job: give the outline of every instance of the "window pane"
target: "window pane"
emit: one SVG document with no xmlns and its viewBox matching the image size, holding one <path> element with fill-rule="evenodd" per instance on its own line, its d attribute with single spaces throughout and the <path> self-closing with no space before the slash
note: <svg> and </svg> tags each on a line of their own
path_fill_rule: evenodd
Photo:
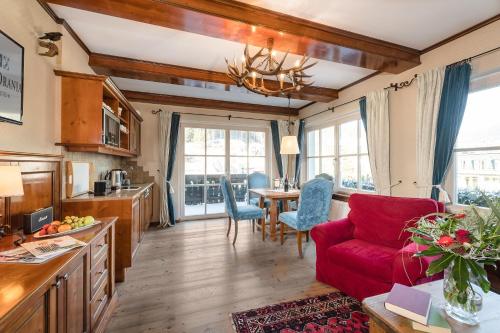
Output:
<svg viewBox="0 0 500 333">
<path fill-rule="evenodd" d="M 307 143 L 307 155 L 310 156 L 319 156 L 319 130 L 316 130 L 308 132 Z"/>
<path fill-rule="evenodd" d="M 185 155 L 203 155 L 205 152 L 205 129 L 201 128 L 185 128 Z"/>
<path fill-rule="evenodd" d="M 223 196 L 221 191 L 220 186 L 208 186 L 207 189 L 207 204 L 206 206 L 207 214 L 211 214 L 222 213 L 225 211 L 225 206 Z"/>
<path fill-rule="evenodd" d="M 230 160 L 230 172 L 232 175 L 235 174 L 248 174 L 247 163 L 247 157 L 231 157 Z"/>
<path fill-rule="evenodd" d="M 375 191 L 375 185 L 374 187 L 371 171 L 369 160 L 369 157 L 366 155 L 360 157 L 360 175 L 361 189 L 367 191 Z"/>
<path fill-rule="evenodd" d="M 368 152 L 367 143 L 366 132 L 363 124 L 361 120 L 360 121 L 360 125 L 359 129 L 360 133 L 360 144 L 359 142 L 360 148 L 359 153 L 362 154 L 367 154 Z"/>
<path fill-rule="evenodd" d="M 321 158 L 321 173 L 325 173 L 335 178 L 334 159 L 335 158 Z"/>
<path fill-rule="evenodd" d="M 356 155 L 351 157 L 344 157 L 340 158 L 340 172 L 341 186 L 345 188 L 357 189 L 357 159 Z"/>
<path fill-rule="evenodd" d="M 225 155 L 225 130 L 219 129 L 208 129 L 206 130 L 207 142 L 207 155 Z"/>
<path fill-rule="evenodd" d="M 249 156 L 265 156 L 265 133 L 263 132 L 249 132 Z"/>
<path fill-rule="evenodd" d="M 250 157 L 249 160 L 249 174 L 253 173 L 254 172 L 260 172 L 265 173 L 265 158 L 263 157 Z"/>
<path fill-rule="evenodd" d="M 333 156 L 335 153 L 335 142 L 334 127 L 329 127 L 321 130 L 321 156 Z"/>
<path fill-rule="evenodd" d="M 248 152 L 248 132 L 244 131 L 240 131 L 232 130 L 230 132 L 230 155 L 237 156 L 246 156 Z"/>
<path fill-rule="evenodd" d="M 206 160 L 207 162 L 207 174 L 216 174 L 221 175 L 225 173 L 225 157 L 212 157 L 208 156 Z"/>
<path fill-rule="evenodd" d="M 312 179 L 317 175 L 321 172 L 320 171 L 319 158 L 309 158 L 307 159 L 308 163 L 308 169 L 307 167 L 308 175 L 308 180 Z"/>
<path fill-rule="evenodd" d="M 204 196 L 204 192 L 205 186 L 187 186 L 185 189 L 185 201 L 184 212 L 186 216 L 201 215 L 205 214 Z"/>
<path fill-rule="evenodd" d="M 201 175 L 203 177 L 205 173 L 205 161 L 204 157 L 186 156 L 185 159 L 185 175 L 195 175 L 199 176 Z M 188 184 L 188 182 L 185 183 Z"/>
<path fill-rule="evenodd" d="M 340 125 L 340 154 L 344 155 L 347 154 L 357 154 L 358 137 L 357 136 L 358 120 L 347 122 Z"/>
<path fill-rule="evenodd" d="M 468 95 L 467 105 L 456 144 L 456 148 L 487 147 L 500 146 L 500 132 L 499 128 L 500 120 L 500 86 L 472 93 Z"/>
<path fill-rule="evenodd" d="M 491 196 L 500 196 L 500 151 L 490 151 L 462 152 L 456 153 L 456 183 L 458 203 L 463 204 L 473 204 L 483 206 L 487 206 L 481 195 L 481 191 Z"/>
</svg>

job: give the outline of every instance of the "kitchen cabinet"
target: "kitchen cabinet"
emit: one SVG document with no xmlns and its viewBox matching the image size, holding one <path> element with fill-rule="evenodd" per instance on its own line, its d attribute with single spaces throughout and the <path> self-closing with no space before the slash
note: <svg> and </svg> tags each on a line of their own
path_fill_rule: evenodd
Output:
<svg viewBox="0 0 500 333">
<path fill-rule="evenodd" d="M 1 280 L 0 289 L 5 292 L 0 299 L 0 332 L 33 333 L 103 333 L 117 302 L 117 295 L 114 282 L 114 276 L 115 224 L 118 218 L 101 218 L 101 223 L 94 227 L 71 235 L 87 244 L 87 245 L 55 258 L 43 264 L 36 265 L 16 264 L 1 264 L 0 271 Z M 0 248 L 5 249 L 13 248 L 13 242 L 18 236 L 6 236 L 0 242 Z M 33 236 L 28 236 L 27 241 L 33 240 Z"/>
<path fill-rule="evenodd" d="M 127 157 L 134 157 L 140 154 L 140 130 L 142 118 L 114 84 L 107 76 L 86 74 L 55 70 L 55 74 L 61 78 L 61 141 L 56 145 L 65 146 L 68 151 L 83 152 L 92 152 Z M 105 139 L 106 128 L 103 121 L 103 102 L 107 105 L 110 112 L 122 128 L 119 132 L 113 134 L 113 145 Z"/>
<path fill-rule="evenodd" d="M 125 281 L 126 270 L 132 266 L 133 260 L 141 241 L 146 225 L 150 224 L 152 213 L 147 212 L 150 204 L 152 210 L 152 195 L 153 183 L 149 183 L 138 186 L 138 189 L 117 192 L 113 192 L 106 196 L 101 196 L 95 197 L 89 194 L 62 200 L 62 215 L 95 216 L 118 216 L 119 219 L 116 225 L 116 237 L 117 243 L 116 248 L 115 281 L 120 282 Z M 146 197 L 147 192 L 151 193 Z"/>
</svg>

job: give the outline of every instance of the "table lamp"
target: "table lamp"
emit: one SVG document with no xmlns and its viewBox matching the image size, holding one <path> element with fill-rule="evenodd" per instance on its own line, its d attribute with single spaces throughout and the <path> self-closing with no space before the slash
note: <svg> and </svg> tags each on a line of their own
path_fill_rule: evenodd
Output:
<svg viewBox="0 0 500 333">
<path fill-rule="evenodd" d="M 4 166 L 0 165 L 0 197 L 5 197 L 7 198 L 16 196 L 20 196 L 24 195 L 22 178 L 20 166 Z M 0 238 L 5 235 L 5 229 L 10 227 L 6 225 L 0 225 Z"/>
</svg>

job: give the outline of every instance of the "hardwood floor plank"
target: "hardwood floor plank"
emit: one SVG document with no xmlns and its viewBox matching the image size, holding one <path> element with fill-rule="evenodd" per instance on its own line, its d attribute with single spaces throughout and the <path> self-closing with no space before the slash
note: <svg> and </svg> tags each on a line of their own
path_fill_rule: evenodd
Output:
<svg viewBox="0 0 500 333">
<path fill-rule="evenodd" d="M 297 257 L 297 245 L 294 238 L 290 236 L 284 245 L 267 240 L 262 242 L 260 232 L 253 233 L 250 223 L 241 222 L 237 243 L 235 247 L 231 245 L 234 229 L 226 239 L 227 223 L 225 219 L 215 220 L 184 222 L 172 228 L 162 230 L 152 229 L 147 231 L 134 261 L 133 266 L 127 273 L 127 282 L 118 285 L 119 305 L 110 322 L 107 332 L 111 333 L 146 332 L 199 333 L 232 332 L 230 313 L 289 300 L 318 295 L 334 291 L 331 287 L 315 281 L 315 263 L 314 242 L 304 243 L 304 260 Z"/>
</svg>

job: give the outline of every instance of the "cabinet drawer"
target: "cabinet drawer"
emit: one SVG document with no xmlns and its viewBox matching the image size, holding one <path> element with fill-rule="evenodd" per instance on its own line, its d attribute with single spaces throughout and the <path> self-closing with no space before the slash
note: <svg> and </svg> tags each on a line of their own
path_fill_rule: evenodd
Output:
<svg viewBox="0 0 500 333">
<path fill-rule="evenodd" d="M 91 268 L 95 268 L 94 267 L 98 261 L 99 263 L 100 259 L 104 256 L 107 256 L 108 248 L 109 244 L 108 243 L 108 234 L 104 234 L 93 242 L 92 241 L 91 248 Z"/>
<path fill-rule="evenodd" d="M 103 311 L 106 307 L 108 302 L 108 295 L 107 291 L 108 289 L 107 278 L 100 286 L 97 292 L 93 298 L 90 305 L 91 315 L 91 326 L 95 328 L 95 325 L 99 320 Z"/>
<path fill-rule="evenodd" d="M 109 261 L 107 255 L 105 255 L 100 257 L 100 260 L 96 264 L 91 270 L 91 278 L 90 276 L 91 284 L 91 298 L 93 298 L 100 288 L 101 285 L 108 279 L 109 269 Z"/>
</svg>

